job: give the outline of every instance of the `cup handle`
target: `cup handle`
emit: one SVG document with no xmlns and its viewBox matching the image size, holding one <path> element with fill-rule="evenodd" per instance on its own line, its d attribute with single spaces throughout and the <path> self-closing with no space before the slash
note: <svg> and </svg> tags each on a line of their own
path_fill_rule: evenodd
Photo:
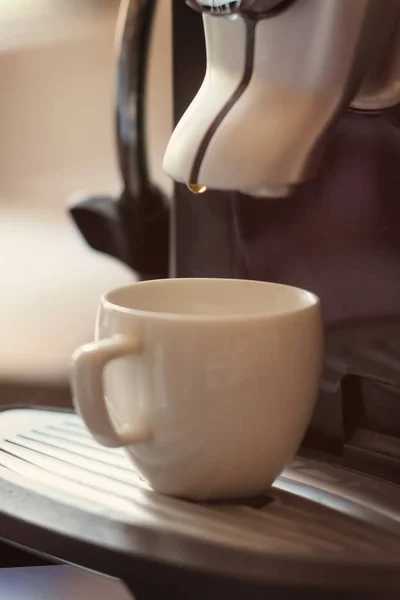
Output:
<svg viewBox="0 0 400 600">
<path fill-rule="evenodd" d="M 71 385 L 74 407 L 79 414 L 97 442 L 108 447 L 121 447 L 149 441 L 152 437 L 150 429 L 144 426 L 136 428 L 127 427 L 117 432 L 111 421 L 107 406 L 104 392 L 103 373 L 104 368 L 110 361 L 125 356 L 138 354 L 141 350 L 141 344 L 135 337 L 118 335 L 111 338 L 101 340 L 81 346 L 74 353 L 72 358 L 73 364 L 72 368 Z"/>
</svg>

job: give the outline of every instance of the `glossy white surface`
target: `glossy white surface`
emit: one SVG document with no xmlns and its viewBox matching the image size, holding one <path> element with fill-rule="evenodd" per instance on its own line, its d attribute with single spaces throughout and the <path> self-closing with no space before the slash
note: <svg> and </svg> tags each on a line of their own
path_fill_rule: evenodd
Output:
<svg viewBox="0 0 400 600">
<path fill-rule="evenodd" d="M 239 18 L 233 22 L 213 17 L 204 17 L 206 45 L 208 58 L 205 78 L 196 96 L 174 130 L 166 150 L 163 166 L 166 172 L 174 179 L 179 182 L 190 183 L 190 173 L 200 144 L 212 122 L 223 108 L 238 86 L 242 77 L 245 65 L 245 54 L 244 49 L 246 29 L 243 20 Z M 220 155 L 218 161 L 218 170 L 229 169 L 229 165 L 222 165 Z M 213 55 L 218 56 L 214 61 Z M 220 177 L 225 177 L 221 172 Z"/>
<path fill-rule="evenodd" d="M 246 28 L 242 15 L 233 21 L 207 16 L 203 17 L 207 46 L 207 72 L 200 91 L 181 119 L 170 140 L 164 159 L 164 167 L 169 175 L 179 182 L 202 184 L 213 189 L 236 190 L 257 196 L 275 196 L 286 195 L 292 186 L 308 178 L 312 172 L 314 157 L 319 141 L 342 107 L 350 102 L 357 90 L 356 76 L 362 65 L 364 74 L 368 65 L 359 61 L 363 51 L 363 41 L 369 31 L 371 0 L 308 0 L 295 3 L 277 16 L 260 21 L 255 28 L 254 64 L 249 81 L 244 84 L 244 62 L 247 50 Z M 244 88 L 220 124 L 216 127 L 202 159 L 198 180 L 190 182 L 193 159 L 224 105 L 232 95 L 232 89 L 240 89 L 241 84 Z M 376 34 L 380 33 L 378 20 Z"/>
<path fill-rule="evenodd" d="M 320 309 L 317 298 L 302 290 L 268 283 L 234 280 L 185 279 L 147 282 L 133 285 L 110 293 L 101 301 L 96 328 L 96 344 L 79 349 L 74 357 L 73 383 L 75 404 L 79 406 L 86 424 L 99 442 L 117 446 L 118 435 L 148 430 L 152 440 L 127 447 L 130 458 L 151 486 L 157 491 L 197 499 L 251 495 L 265 490 L 293 457 L 302 439 L 314 406 L 322 363 L 323 345 Z M 141 344 L 141 351 L 115 360 L 115 352 L 111 350 L 108 357 L 111 362 L 104 368 L 104 394 L 118 433 L 113 433 L 102 409 L 104 402 L 99 396 L 99 380 L 106 361 L 105 347 L 114 345 L 122 334 L 124 343 Z"/>
</svg>

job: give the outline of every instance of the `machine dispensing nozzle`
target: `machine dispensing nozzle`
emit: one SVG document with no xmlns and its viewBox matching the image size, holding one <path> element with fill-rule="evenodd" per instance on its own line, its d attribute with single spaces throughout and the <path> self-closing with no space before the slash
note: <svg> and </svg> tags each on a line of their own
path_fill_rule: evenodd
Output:
<svg viewBox="0 0 400 600">
<path fill-rule="evenodd" d="M 173 133 L 165 153 L 164 168 L 174 180 L 188 184 L 193 191 L 208 189 L 240 191 L 254 196 L 275 197 L 285 196 L 315 173 L 327 134 L 338 117 L 354 101 L 379 53 L 399 13 L 399 0 L 265 0 L 226 2 L 206 0 L 187 0 L 190 6 L 203 12 L 207 59 L 206 74 L 200 89 Z"/>
</svg>

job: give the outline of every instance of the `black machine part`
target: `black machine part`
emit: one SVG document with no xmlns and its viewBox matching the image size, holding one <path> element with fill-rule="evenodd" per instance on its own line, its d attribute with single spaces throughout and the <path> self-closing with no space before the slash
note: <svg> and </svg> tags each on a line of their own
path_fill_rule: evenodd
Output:
<svg viewBox="0 0 400 600">
<path fill-rule="evenodd" d="M 116 87 L 116 140 L 119 165 L 123 188 L 119 197 L 99 196 L 87 196 L 74 198 L 69 210 L 71 216 L 87 243 L 94 249 L 116 258 L 138 273 L 141 279 L 164 277 L 168 275 L 169 261 L 169 238 L 170 218 L 167 200 L 156 186 L 151 183 L 147 169 L 145 115 L 145 104 L 148 57 L 156 0 L 122 1 L 119 18 L 122 28 L 118 46 L 118 69 Z"/>
<path fill-rule="evenodd" d="M 396 316 L 377 319 L 367 319 L 339 324 L 327 329 L 325 362 L 318 403 L 304 441 L 304 450 L 318 451 L 326 454 L 328 460 L 396 483 L 400 482 L 400 322 Z"/>
</svg>

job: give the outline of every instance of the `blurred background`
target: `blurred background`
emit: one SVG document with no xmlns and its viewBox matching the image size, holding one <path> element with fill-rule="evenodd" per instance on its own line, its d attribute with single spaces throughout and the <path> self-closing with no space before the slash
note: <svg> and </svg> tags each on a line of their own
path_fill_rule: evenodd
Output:
<svg viewBox="0 0 400 600">
<path fill-rule="evenodd" d="M 68 372 L 71 353 L 80 344 L 93 339 L 93 326 L 99 296 L 108 289 L 132 281 L 136 275 L 113 259 L 96 253 L 87 247 L 73 226 L 66 209 L 76 193 L 116 193 L 120 185 L 114 145 L 114 115 L 113 111 L 115 68 L 114 39 L 119 0 L 0 0 L 0 315 L 0 405 L 19 404 L 69 405 Z M 172 186 L 161 170 L 162 157 L 172 126 L 171 93 L 170 0 L 159 3 L 150 58 L 148 98 L 148 155 L 153 180 L 169 194 Z"/>
</svg>

